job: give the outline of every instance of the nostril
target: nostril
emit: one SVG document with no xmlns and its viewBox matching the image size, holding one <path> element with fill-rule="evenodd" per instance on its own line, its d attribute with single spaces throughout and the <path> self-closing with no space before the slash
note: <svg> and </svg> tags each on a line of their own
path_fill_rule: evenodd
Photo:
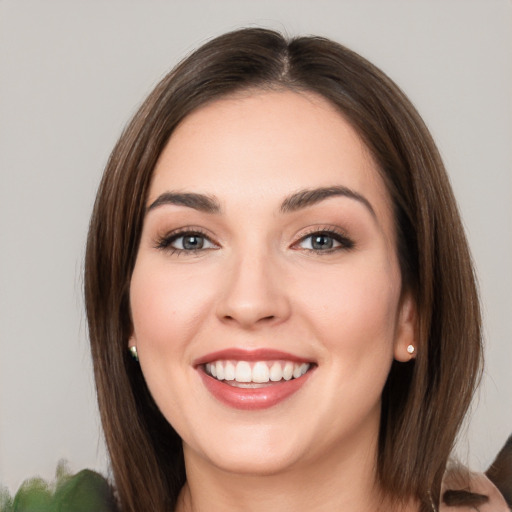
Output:
<svg viewBox="0 0 512 512">
<path fill-rule="evenodd" d="M 223 318 L 225 321 L 232 322 L 245 323 L 250 324 L 267 323 L 271 322 L 277 318 L 275 315 L 271 315 L 263 316 L 259 318 L 251 317 L 250 319 L 246 318 L 241 318 L 235 315 L 224 315 Z"/>
</svg>

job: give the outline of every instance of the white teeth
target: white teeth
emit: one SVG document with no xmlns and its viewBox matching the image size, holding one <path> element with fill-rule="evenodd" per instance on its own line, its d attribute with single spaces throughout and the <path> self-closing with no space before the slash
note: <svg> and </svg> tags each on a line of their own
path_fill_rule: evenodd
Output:
<svg viewBox="0 0 512 512">
<path fill-rule="evenodd" d="M 228 361 L 225 366 L 224 371 L 224 376 L 225 380 L 230 381 L 236 380 L 235 379 L 235 367 L 232 363 Z"/>
<path fill-rule="evenodd" d="M 284 367 L 283 372 L 283 377 L 285 381 L 291 380 L 291 379 L 293 375 L 293 370 L 294 366 L 291 362 L 287 362 Z"/>
<path fill-rule="evenodd" d="M 293 377 L 296 378 L 297 378 L 305 374 L 309 367 L 310 366 L 306 363 L 294 367 L 293 372 Z"/>
<path fill-rule="evenodd" d="M 270 369 L 270 380 L 274 382 L 280 381 L 283 377 L 283 371 L 281 366 L 278 362 L 274 362 Z"/>
<path fill-rule="evenodd" d="M 235 380 L 238 382 L 247 383 L 252 381 L 252 373 L 251 368 L 249 363 L 244 361 L 239 361 L 236 366 L 235 373 Z M 218 361 L 217 365 L 220 363 Z"/>
<path fill-rule="evenodd" d="M 221 361 L 217 361 L 216 366 L 216 374 L 217 372 L 216 378 L 219 380 L 224 380 L 224 366 Z"/>
<path fill-rule="evenodd" d="M 252 381 L 258 383 L 264 383 L 269 381 L 269 369 L 266 363 L 262 362 L 257 362 L 254 366 L 252 370 Z"/>
<path fill-rule="evenodd" d="M 205 364 L 205 372 L 218 380 L 235 381 L 239 383 L 254 383 L 261 384 L 270 382 L 288 381 L 294 378 L 298 378 L 305 374 L 310 368 L 310 363 L 294 363 L 290 361 L 259 361 L 252 363 L 245 361 L 227 361 L 220 360 Z"/>
</svg>

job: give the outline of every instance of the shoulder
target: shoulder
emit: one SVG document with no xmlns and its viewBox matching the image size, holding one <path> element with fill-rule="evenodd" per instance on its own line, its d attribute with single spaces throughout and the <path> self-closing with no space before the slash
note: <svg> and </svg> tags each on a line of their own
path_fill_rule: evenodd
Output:
<svg viewBox="0 0 512 512">
<path fill-rule="evenodd" d="M 443 480 L 442 489 L 442 497 L 439 512 L 460 512 L 464 511 L 473 512 L 476 510 L 480 512 L 511 512 L 503 496 L 498 489 L 485 474 L 469 472 L 468 470 L 459 466 L 455 466 L 448 469 Z"/>
</svg>

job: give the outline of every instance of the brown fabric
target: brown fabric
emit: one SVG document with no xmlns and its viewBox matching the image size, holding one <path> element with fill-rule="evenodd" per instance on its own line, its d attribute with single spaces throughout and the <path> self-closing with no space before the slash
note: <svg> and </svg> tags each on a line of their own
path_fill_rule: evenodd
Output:
<svg viewBox="0 0 512 512">
<path fill-rule="evenodd" d="M 503 496 L 492 482 L 482 473 L 471 473 L 466 470 L 462 470 L 459 468 L 453 468 L 448 470 L 443 480 L 442 491 L 442 497 L 439 512 L 460 512 L 464 511 L 471 512 L 511 512 Z"/>
<path fill-rule="evenodd" d="M 486 472 L 486 475 L 500 491 L 511 509 L 512 509 L 512 436 L 510 436 L 496 458 Z"/>
</svg>

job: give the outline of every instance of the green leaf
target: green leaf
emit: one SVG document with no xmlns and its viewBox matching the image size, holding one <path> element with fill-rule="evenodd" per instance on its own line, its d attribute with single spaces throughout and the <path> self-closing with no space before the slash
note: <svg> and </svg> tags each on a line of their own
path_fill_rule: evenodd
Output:
<svg viewBox="0 0 512 512">
<path fill-rule="evenodd" d="M 0 487 L 0 512 L 12 512 L 13 510 L 13 505 L 11 496 L 7 489 L 3 487 Z"/>
<path fill-rule="evenodd" d="M 90 470 L 83 470 L 75 475 L 71 475 L 65 462 L 60 460 L 57 468 L 55 481 L 51 485 L 40 478 L 33 478 L 25 481 L 12 500 L 7 489 L 0 486 L 0 512 L 115 512 L 117 509 L 113 491 L 108 482 L 99 474 Z"/>
<path fill-rule="evenodd" d="M 52 512 L 52 494 L 48 486 L 45 481 L 39 478 L 34 478 L 24 482 L 14 497 L 12 510 L 15 512 Z"/>
<path fill-rule="evenodd" d="M 54 512 L 111 512 L 115 510 L 115 506 L 111 489 L 107 482 L 102 476 L 95 472 L 88 470 L 84 470 L 67 479 L 57 488 L 54 498 Z"/>
</svg>

